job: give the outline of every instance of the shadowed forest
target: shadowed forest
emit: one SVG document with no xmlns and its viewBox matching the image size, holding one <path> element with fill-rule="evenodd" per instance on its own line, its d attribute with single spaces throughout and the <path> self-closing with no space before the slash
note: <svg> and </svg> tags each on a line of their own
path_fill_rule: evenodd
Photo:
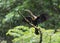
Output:
<svg viewBox="0 0 60 43">
<path fill-rule="evenodd" d="M 0 43 L 60 43 L 60 0 L 0 0 Z"/>
</svg>

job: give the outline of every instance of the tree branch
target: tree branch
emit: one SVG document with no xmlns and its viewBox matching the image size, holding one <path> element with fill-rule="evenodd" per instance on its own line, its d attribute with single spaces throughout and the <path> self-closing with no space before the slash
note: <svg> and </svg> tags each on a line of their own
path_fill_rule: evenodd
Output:
<svg viewBox="0 0 60 43">
<path fill-rule="evenodd" d="M 35 24 L 30 23 L 30 21 L 26 18 L 25 17 L 22 13 L 21 15 L 26 21 L 28 23 L 35 28 L 39 30 L 40 36 L 40 42 L 38 43 L 42 43 L 42 34 L 41 29 L 34 25 Z M 19 14 L 20 14 L 19 10 L 18 13 Z"/>
<path fill-rule="evenodd" d="M 34 15 L 30 10 L 27 9 L 23 10 L 29 12 L 31 16 L 35 19 L 38 17 Z"/>
</svg>

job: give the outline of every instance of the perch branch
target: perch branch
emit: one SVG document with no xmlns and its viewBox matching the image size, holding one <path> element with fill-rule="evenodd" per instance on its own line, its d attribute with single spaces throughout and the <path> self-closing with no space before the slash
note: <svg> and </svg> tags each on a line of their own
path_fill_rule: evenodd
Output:
<svg viewBox="0 0 60 43">
<path fill-rule="evenodd" d="M 30 10 L 26 9 L 23 11 L 28 11 L 26 12 L 30 13 L 31 16 L 35 19 L 38 17 L 34 15 Z"/>
<path fill-rule="evenodd" d="M 25 17 L 22 13 L 21 15 L 26 21 L 28 23 L 35 28 L 37 28 L 39 30 L 40 36 L 40 42 L 38 43 L 42 43 L 42 34 L 41 29 L 34 25 L 35 24 L 30 23 L 30 21 L 26 18 Z M 18 13 L 19 14 L 20 14 L 19 10 Z"/>
</svg>

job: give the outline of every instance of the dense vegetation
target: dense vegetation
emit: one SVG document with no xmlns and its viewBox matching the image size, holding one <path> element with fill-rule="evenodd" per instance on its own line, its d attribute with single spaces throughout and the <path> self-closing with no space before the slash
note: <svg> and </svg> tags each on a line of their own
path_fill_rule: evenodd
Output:
<svg viewBox="0 0 60 43">
<path fill-rule="evenodd" d="M 35 28 L 34 30 L 34 27 L 32 27 L 26 23 L 23 23 L 22 19 L 24 18 L 20 15 L 23 14 L 25 16 L 30 16 L 30 14 L 24 11 L 24 9 L 28 9 L 32 11 L 34 15 L 38 16 L 39 15 L 42 13 L 48 13 L 50 15 L 49 20 L 48 20 L 44 22 L 39 24 L 38 26 L 41 30 L 43 34 L 42 43 L 60 43 L 60 0 L 0 0 L 0 43 L 6 43 L 4 42 L 9 43 L 39 43 L 40 37 L 40 35 L 36 35 L 34 32 Z M 18 12 L 19 11 L 22 13 L 18 14 Z"/>
</svg>

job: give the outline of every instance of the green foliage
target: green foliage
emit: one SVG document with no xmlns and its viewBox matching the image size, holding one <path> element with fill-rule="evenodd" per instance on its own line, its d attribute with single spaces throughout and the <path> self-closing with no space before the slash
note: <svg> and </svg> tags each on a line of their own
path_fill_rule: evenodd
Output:
<svg viewBox="0 0 60 43">
<path fill-rule="evenodd" d="M 13 43 L 39 43 L 39 38 L 40 36 L 39 35 L 35 35 L 33 26 L 32 28 L 31 28 L 24 26 L 18 26 L 13 29 L 10 29 L 7 34 L 8 36 L 8 34 L 15 37 L 13 41 Z M 49 29 L 51 30 L 45 30 L 45 29 L 40 27 L 41 31 L 42 29 L 43 37 L 43 43 L 60 43 L 60 33 L 59 35 L 60 32 L 58 32 L 54 34 L 54 30 Z"/>
<path fill-rule="evenodd" d="M 48 13 L 51 17 L 50 18 L 50 19 L 45 22 L 39 24 L 39 27 L 43 27 L 41 28 L 43 33 L 43 43 L 60 43 L 60 35 L 59 34 L 60 32 L 54 34 L 54 31 L 52 30 L 48 30 L 51 29 L 58 29 L 59 28 L 60 30 L 60 1 L 58 0 L 0 0 L 0 36 L 1 36 L 5 38 L 6 38 L 6 33 L 10 35 L 13 36 L 14 36 L 14 38 L 13 42 L 16 43 L 38 43 L 39 41 L 39 35 L 35 35 L 34 32 L 34 28 L 28 28 L 30 27 L 26 26 L 26 23 L 23 23 L 22 25 L 22 21 L 23 17 L 19 14 L 18 13 L 17 11 L 19 10 L 24 16 L 30 16 L 29 13 L 25 12 L 24 9 L 30 9 L 33 13 L 33 14 L 37 16 L 44 12 Z M 42 29 L 45 28 L 47 30 Z M 7 32 L 8 30 L 8 33 Z"/>
<path fill-rule="evenodd" d="M 14 29 L 10 29 L 9 32 L 7 34 L 10 33 L 11 34 L 12 31 L 12 35 L 18 37 L 24 35 L 25 32 L 27 34 L 29 31 L 28 31 L 28 27 L 24 27 L 24 26 L 17 26 L 17 27 L 15 27 Z M 17 35 L 16 33 L 18 33 Z M 20 35 L 19 35 L 20 34 Z"/>
<path fill-rule="evenodd" d="M 7 32 L 7 36 L 8 34 L 15 37 L 13 41 L 14 43 L 18 43 L 16 42 L 20 43 L 18 42 L 23 43 L 21 42 L 27 43 L 30 42 L 28 43 L 36 42 L 34 41 L 38 42 L 38 40 L 37 38 L 40 38 L 38 36 L 40 35 L 36 36 L 38 35 L 35 35 L 33 26 L 32 28 L 31 28 L 24 26 L 18 26 L 13 29 L 11 29 Z M 37 40 L 35 40 L 36 38 Z"/>
</svg>

